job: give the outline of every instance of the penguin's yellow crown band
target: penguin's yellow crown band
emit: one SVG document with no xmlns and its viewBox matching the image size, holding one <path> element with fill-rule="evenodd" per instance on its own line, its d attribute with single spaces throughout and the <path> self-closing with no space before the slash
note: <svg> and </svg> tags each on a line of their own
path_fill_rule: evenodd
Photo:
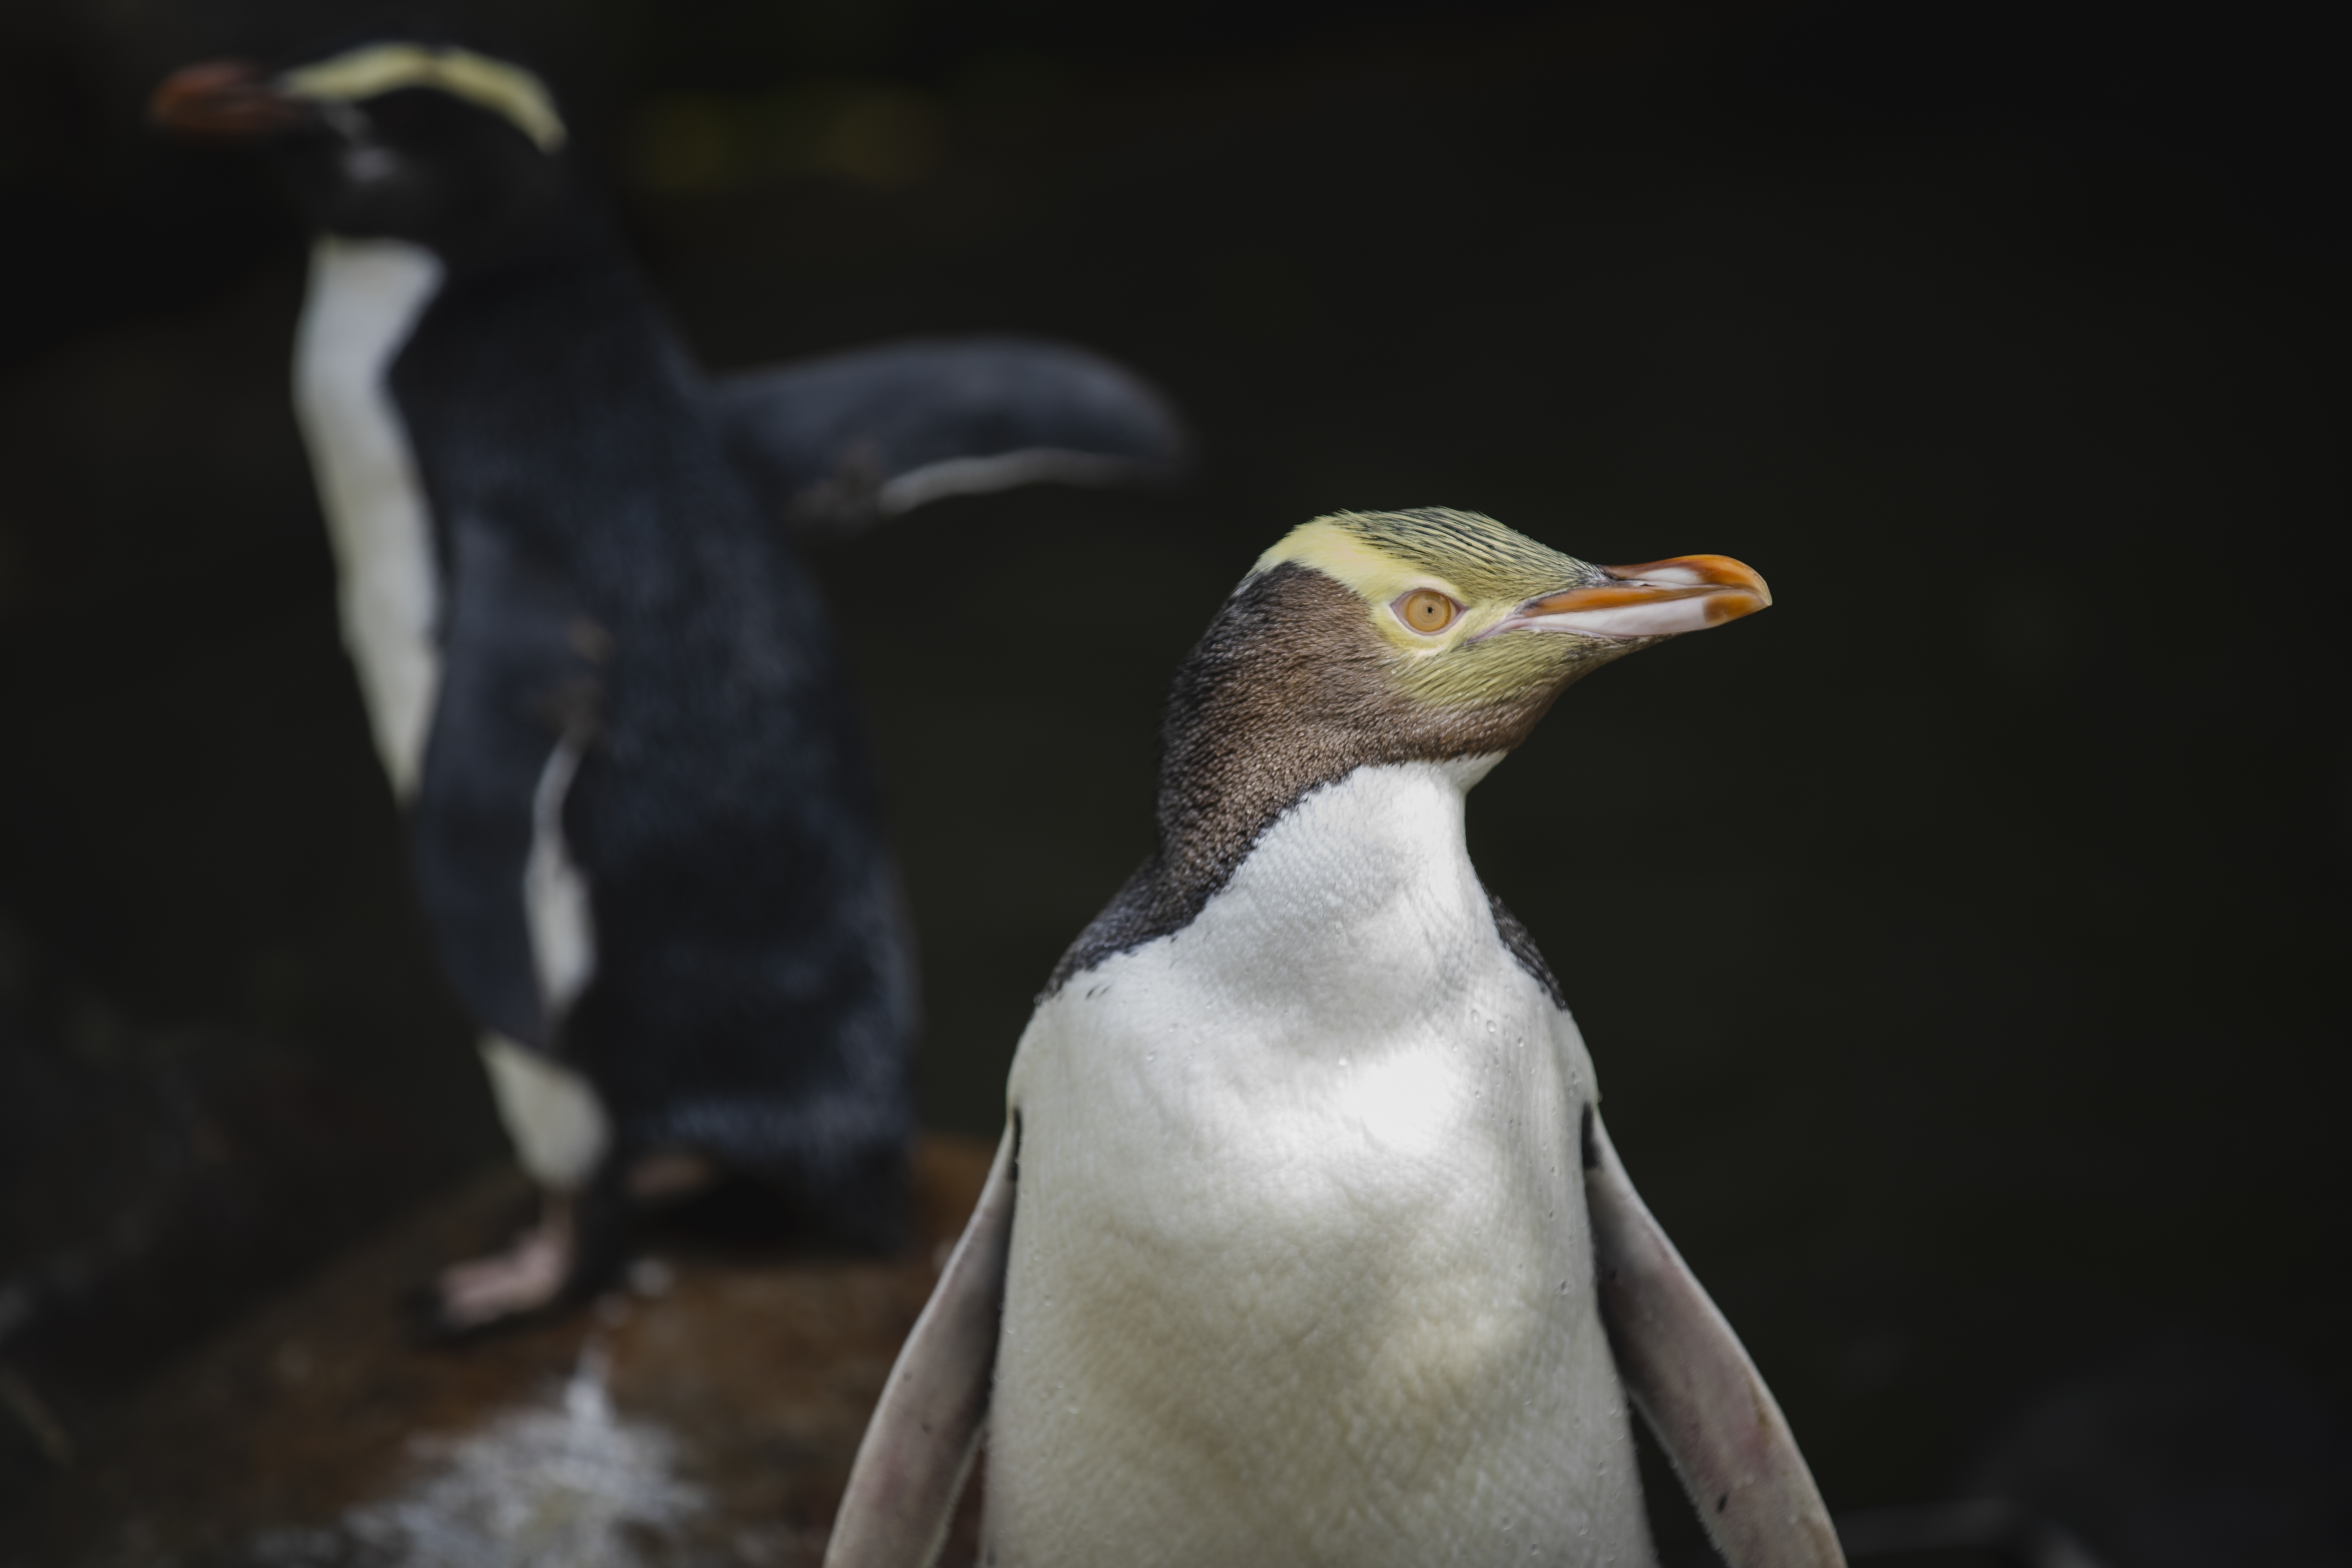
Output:
<svg viewBox="0 0 2352 1568">
<path fill-rule="evenodd" d="M 553 152 L 565 142 L 567 131 L 542 81 L 527 69 L 460 48 L 388 43 L 369 46 L 284 73 L 277 84 L 289 97 L 318 102 L 352 101 L 410 87 L 436 88 L 498 112 L 516 125 L 545 152 Z"/>
</svg>

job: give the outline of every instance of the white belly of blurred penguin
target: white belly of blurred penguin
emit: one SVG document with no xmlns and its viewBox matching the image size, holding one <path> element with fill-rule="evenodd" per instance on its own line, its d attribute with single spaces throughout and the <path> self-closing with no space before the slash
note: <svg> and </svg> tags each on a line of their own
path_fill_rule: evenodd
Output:
<svg viewBox="0 0 2352 1568">
<path fill-rule="evenodd" d="M 440 678 L 436 633 L 440 586 L 430 517 L 407 435 L 386 381 L 389 369 L 441 285 L 443 266 L 429 249 L 394 240 L 351 240 L 329 235 L 314 245 L 311 281 L 298 329 L 295 374 L 296 403 L 336 559 L 342 633 L 359 676 L 379 754 L 399 799 L 415 794 Z"/>
<path fill-rule="evenodd" d="M 1042 1007 L 1024 1037 L 1010 1084 L 1011 1107 L 1025 1130 L 991 1423 L 986 1561 L 998 1564 L 1650 1563 L 1624 1400 L 1595 1303 L 1577 1121 L 1592 1073 L 1576 1027 L 1507 950 L 1463 847 L 1463 793 L 1493 759 L 1366 767 L 1308 794 L 1281 818 L 1189 925 L 1081 974 Z"/>
</svg>

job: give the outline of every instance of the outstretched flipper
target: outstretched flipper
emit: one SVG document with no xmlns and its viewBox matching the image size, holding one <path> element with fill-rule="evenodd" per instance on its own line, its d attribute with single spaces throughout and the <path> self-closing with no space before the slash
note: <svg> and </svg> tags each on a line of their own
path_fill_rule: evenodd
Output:
<svg viewBox="0 0 2352 1568">
<path fill-rule="evenodd" d="M 990 1397 L 1012 1234 L 1017 1126 L 1007 1129 L 971 1216 L 929 1300 L 904 1344 L 861 1442 L 824 1561 L 824 1568 L 927 1568 L 940 1551 L 978 1444 Z"/>
<path fill-rule="evenodd" d="M 1067 345 L 1011 336 L 908 340 L 723 378 L 711 392 L 731 456 L 771 511 L 797 531 L 841 533 L 950 495 L 997 490 L 1038 481 L 1102 486 L 1171 478 L 1184 467 L 1189 445 L 1182 425 L 1165 399 L 1136 375 L 1100 355 Z"/>
<path fill-rule="evenodd" d="M 1732 1568 L 1843 1568 L 1844 1559 L 1826 1509 L 1780 1408 L 1734 1333 L 1635 1192 L 1595 1114 L 1589 1114 L 1584 1150 L 1586 1189 L 1593 1232 L 1600 1301 L 1624 1385 L 1666 1451 L 1717 1549 Z"/>
</svg>

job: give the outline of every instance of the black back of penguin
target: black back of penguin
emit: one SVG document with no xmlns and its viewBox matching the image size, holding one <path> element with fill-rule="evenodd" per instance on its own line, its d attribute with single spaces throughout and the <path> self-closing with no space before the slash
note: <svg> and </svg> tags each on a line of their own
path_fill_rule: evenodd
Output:
<svg viewBox="0 0 2352 1568">
<path fill-rule="evenodd" d="M 389 381 L 429 502 L 441 578 L 442 679 L 412 815 L 418 890 L 447 973 L 482 1023 L 566 1059 L 593 1080 L 615 1123 L 620 1155 L 684 1145 L 782 1183 L 838 1229 L 866 1237 L 889 1229 L 910 1121 L 907 1067 L 915 1024 L 912 973 L 866 750 L 818 595 L 730 463 L 698 377 L 593 206 L 513 120 L 443 92 L 409 87 L 368 101 L 369 144 L 325 133 L 289 147 L 290 182 L 322 228 L 424 243 L 442 257 L 446 277 L 393 365 Z M 562 846 L 589 889 L 594 956 L 585 987 L 551 1030 L 520 893 L 542 841 L 551 757 L 570 738 L 581 758 L 558 800 Z"/>
<path fill-rule="evenodd" d="M 530 850 L 530 805 L 551 745 L 568 725 L 592 736 L 564 806 L 563 838 L 593 892 L 595 976 L 568 1019 L 561 1051 L 599 1082 L 629 1145 L 684 1144 L 807 1187 L 834 1213 L 896 1159 L 908 1130 L 905 1061 L 913 1027 L 911 977 L 865 745 L 819 598 L 731 472 L 683 366 L 632 277 L 600 246 L 565 246 L 527 271 L 453 276 L 394 366 L 391 383 L 413 436 L 449 570 L 446 676 L 415 808 L 420 887 L 456 976 L 488 932 L 474 891 L 482 865 L 454 854 L 483 834 L 482 806 L 510 826 L 506 864 Z M 509 899 L 498 946 L 510 951 L 520 908 Z"/>
</svg>

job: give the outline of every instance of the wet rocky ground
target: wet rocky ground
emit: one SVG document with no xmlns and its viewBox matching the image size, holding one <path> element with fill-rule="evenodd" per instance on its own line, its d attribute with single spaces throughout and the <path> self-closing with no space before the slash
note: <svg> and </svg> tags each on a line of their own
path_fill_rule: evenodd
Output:
<svg viewBox="0 0 2352 1568">
<path fill-rule="evenodd" d="M 0 1385 L 13 1434 L 44 1449 L 49 1475 L 0 1512 L 1 1568 L 815 1568 L 872 1404 L 982 1185 L 992 1151 L 985 1140 L 933 1135 L 919 1150 L 908 1245 L 889 1259 L 828 1256 L 780 1236 L 765 1210 L 722 1196 L 641 1222 L 624 1277 L 592 1303 L 455 1345 L 421 1343 L 399 1304 L 442 1263 L 494 1241 L 529 1209 L 528 1186 L 513 1173 L 488 1174 L 442 1195 L 186 1354 L 107 1415 L 66 1431 L 21 1378 Z M 2352 1561 L 2352 1423 L 2287 1366 L 2210 1336 L 2174 1333 L 2146 1339 L 2032 1392 L 1940 1497 L 1838 1511 L 1851 1560 L 1880 1568 L 2318 1568 Z M 1655 1450 L 1643 1440 L 1643 1479 L 1663 1563 L 1671 1568 L 1718 1565 Z M 963 1499 L 941 1568 L 970 1568 L 976 1556 L 982 1500 L 974 1485 Z"/>
<path fill-rule="evenodd" d="M 816 1563 L 870 1407 L 986 1175 L 987 1143 L 942 1137 L 927 1142 L 919 1157 L 914 1243 L 887 1260 L 823 1256 L 686 1217 L 647 1224 L 625 1281 L 586 1308 L 465 1343 L 426 1347 L 412 1337 L 397 1302 L 441 1263 L 494 1238 L 527 1199 L 518 1176 L 486 1176 L 427 1206 L 188 1354 L 96 1431 L 53 1456 L 57 1472 L 0 1549 L 6 1568 L 797 1568 Z M 969 1562 L 978 1517 L 972 1498 L 946 1561 Z"/>
</svg>

